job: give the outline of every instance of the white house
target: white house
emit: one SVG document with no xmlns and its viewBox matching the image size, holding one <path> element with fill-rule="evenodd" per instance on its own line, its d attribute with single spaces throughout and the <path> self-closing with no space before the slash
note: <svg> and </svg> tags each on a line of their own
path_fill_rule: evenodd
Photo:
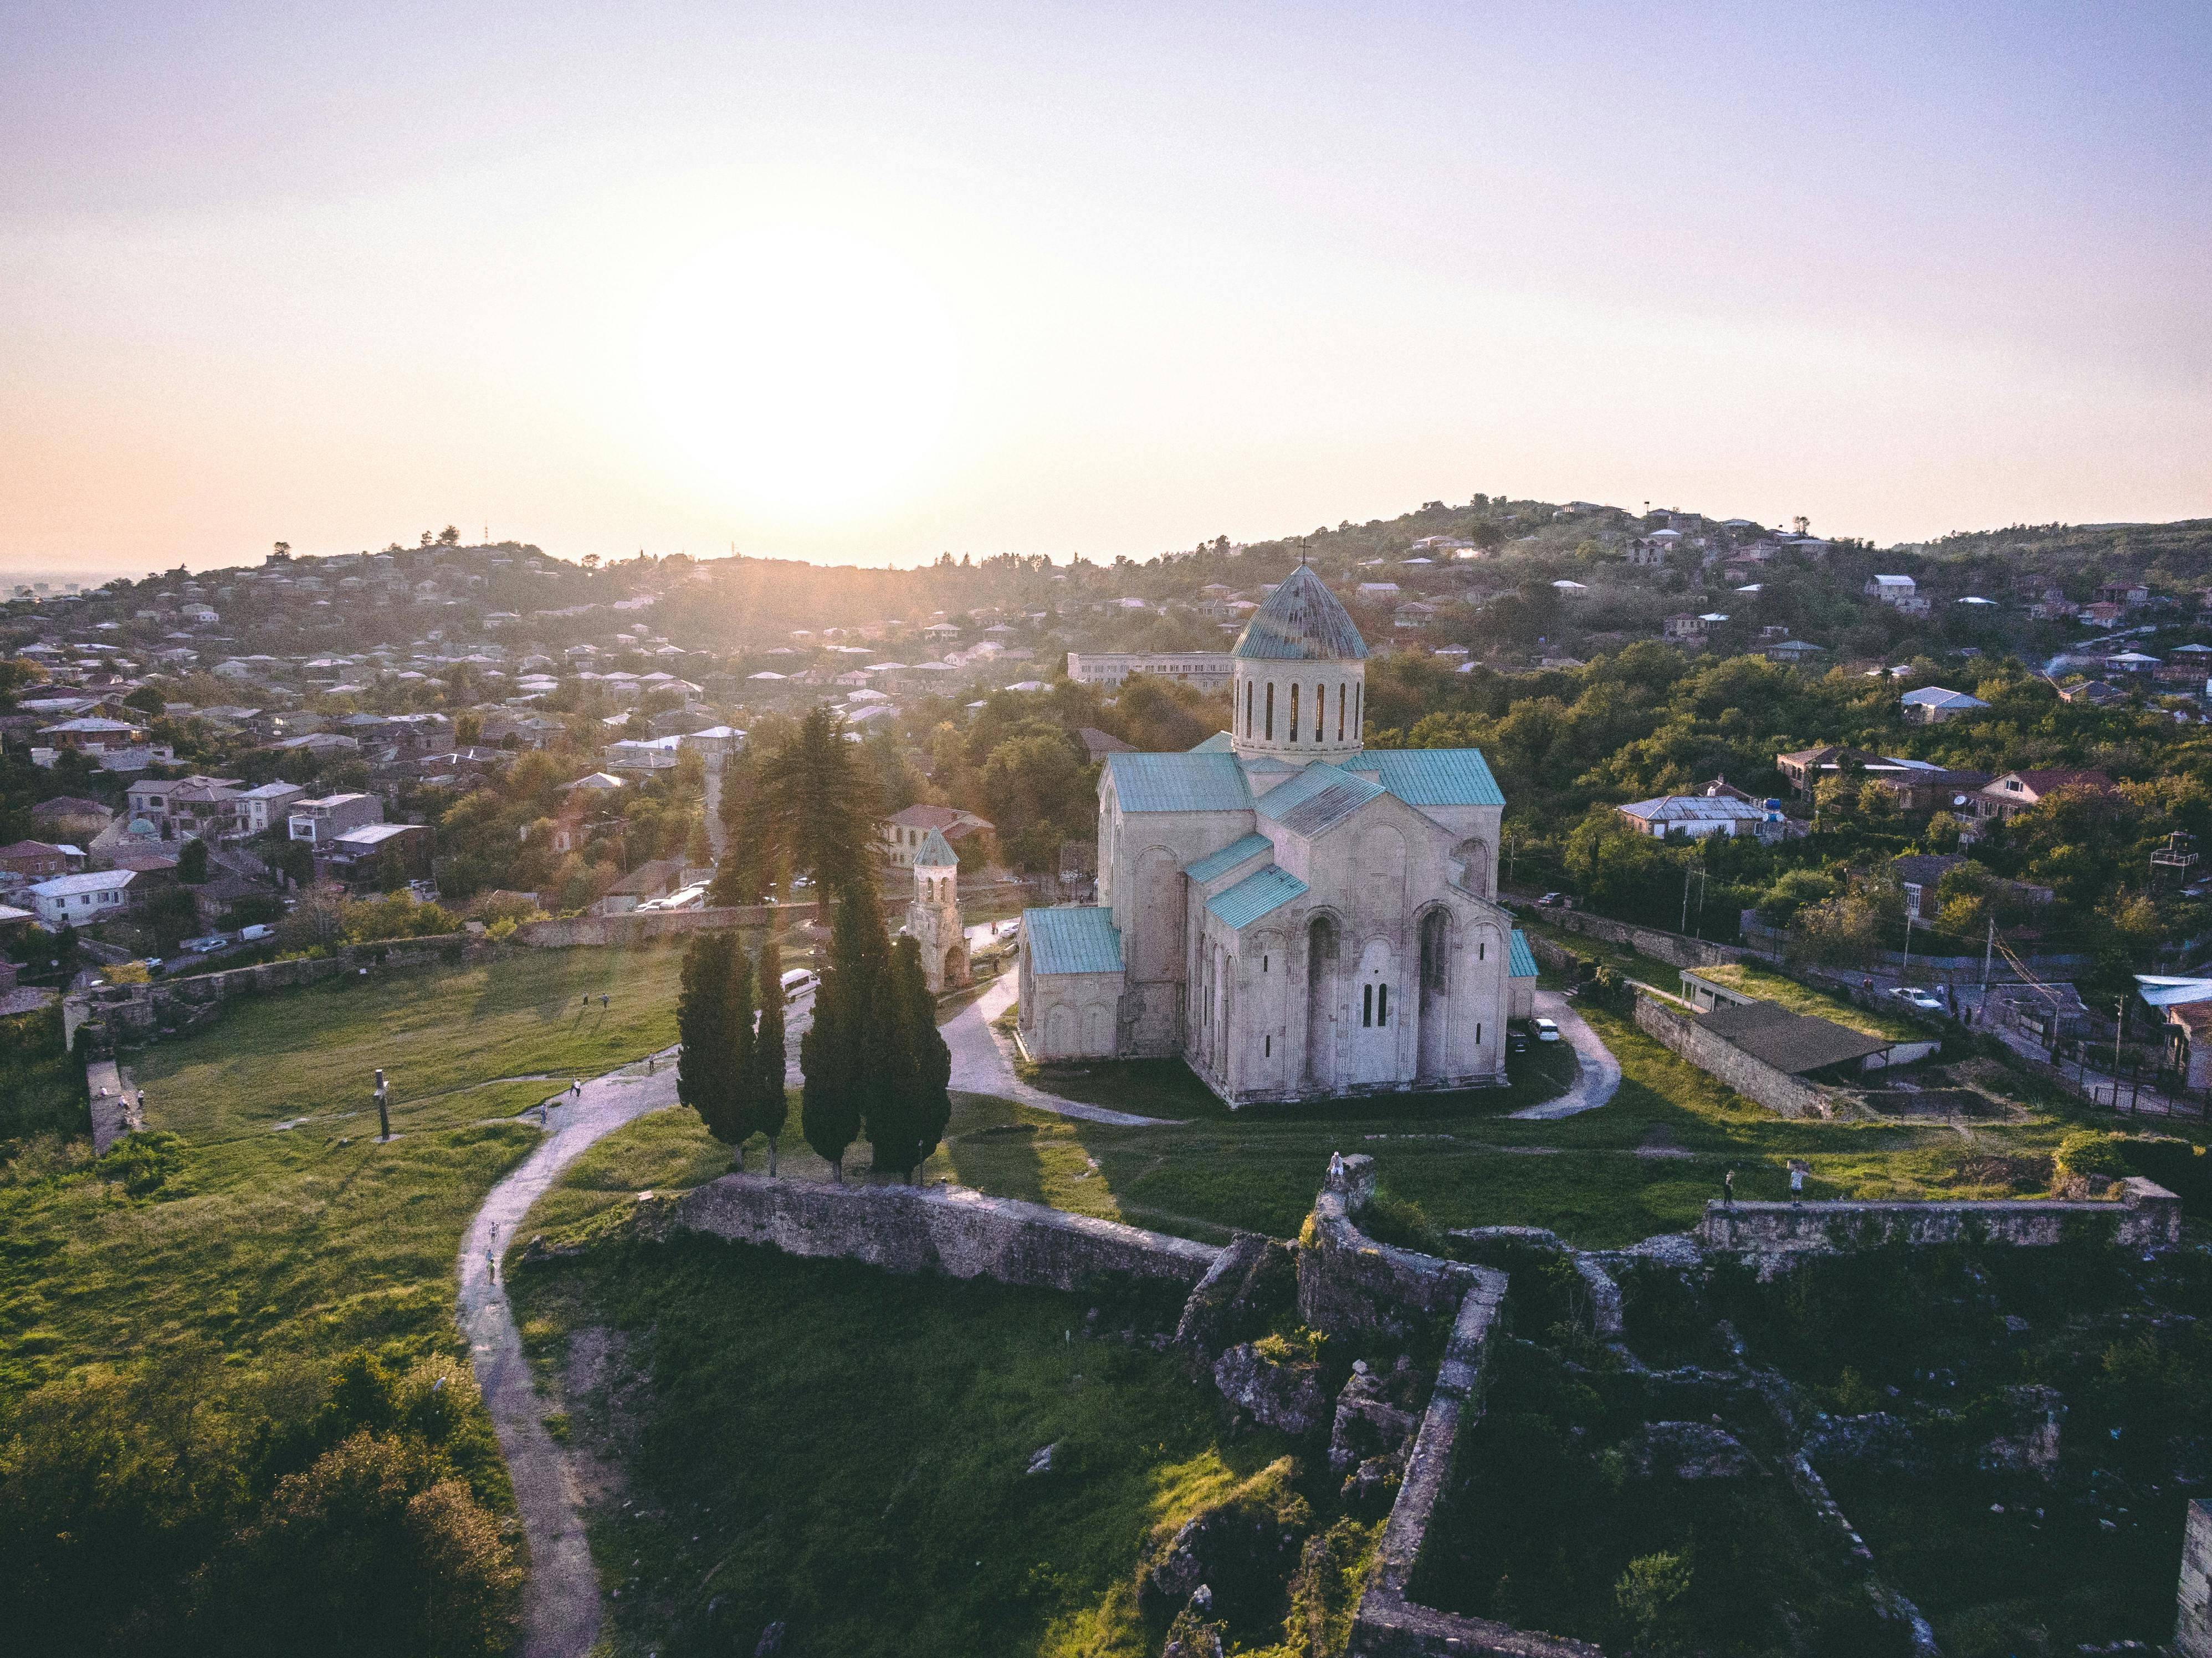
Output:
<svg viewBox="0 0 2212 1658">
<path fill-rule="evenodd" d="M 1985 709 L 1990 705 L 1970 695 L 1931 686 L 1908 692 L 1900 699 L 1905 718 L 1910 722 L 1929 724 L 1942 723 L 1963 714 Z"/>
<path fill-rule="evenodd" d="M 30 886 L 27 890 L 39 920 L 49 926 L 79 926 L 119 913 L 126 908 L 135 872 L 128 870 L 110 870 L 60 876 Z"/>
<path fill-rule="evenodd" d="M 1756 826 L 1777 817 L 1778 814 L 1756 803 L 1724 796 L 1662 796 L 1620 806 L 1617 811 L 1640 832 L 1661 839 L 1671 831 L 1679 831 L 1695 839 L 1718 833 L 1732 836 L 1741 833 L 1756 833 Z"/>
</svg>

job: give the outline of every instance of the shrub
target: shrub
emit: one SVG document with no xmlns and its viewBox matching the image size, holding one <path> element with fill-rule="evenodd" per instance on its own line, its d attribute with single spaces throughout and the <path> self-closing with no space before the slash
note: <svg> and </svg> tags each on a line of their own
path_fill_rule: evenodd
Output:
<svg viewBox="0 0 2212 1658">
<path fill-rule="evenodd" d="M 131 1197 L 151 1197 L 183 1169 L 185 1160 L 185 1142 L 175 1133 L 160 1131 L 125 1133 L 94 1166 L 102 1179 L 120 1182 Z"/>
<path fill-rule="evenodd" d="M 2093 1177 L 2115 1181 L 2124 1178 L 2130 1173 L 2120 1135 L 2094 1131 L 2079 1130 L 2068 1134 L 2061 1142 L 2054 1158 L 2054 1189 L 2066 1189 L 2086 1185 Z"/>
</svg>

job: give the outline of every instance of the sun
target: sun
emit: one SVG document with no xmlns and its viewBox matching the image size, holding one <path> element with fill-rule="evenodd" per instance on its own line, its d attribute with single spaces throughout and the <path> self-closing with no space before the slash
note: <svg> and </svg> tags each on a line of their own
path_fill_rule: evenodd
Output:
<svg viewBox="0 0 2212 1658">
<path fill-rule="evenodd" d="M 856 237 L 809 226 L 763 229 L 716 246 L 675 269 L 659 289 L 640 328 L 637 365 L 646 401 L 682 459 L 740 506 L 767 516 L 817 521 L 842 517 L 911 481 L 943 443 L 957 396 L 956 336 L 944 301 L 928 278 L 891 251 Z"/>
</svg>

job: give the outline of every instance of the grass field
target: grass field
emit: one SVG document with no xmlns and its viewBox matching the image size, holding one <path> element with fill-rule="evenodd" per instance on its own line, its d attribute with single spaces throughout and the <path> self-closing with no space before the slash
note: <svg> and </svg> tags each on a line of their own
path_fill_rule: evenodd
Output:
<svg viewBox="0 0 2212 1658">
<path fill-rule="evenodd" d="M 501 1080 L 526 1072 L 593 1074 L 672 1040 L 677 953 L 575 950 L 520 953 L 499 963 L 338 982 L 238 1005 L 206 1031 L 124 1056 L 147 1094 L 149 1128 L 179 1136 L 173 1172 L 149 1198 L 131 1198 L 93 1166 L 84 1143 L 36 1142 L 0 1176 L 0 1394 L 87 1366 L 140 1361 L 189 1336 L 214 1341 L 234 1368 L 263 1369 L 380 1343 L 452 1351 L 453 1261 L 468 1218 L 492 1182 L 536 1143 L 535 1130 L 507 1121 L 552 1090 L 544 1082 Z M 380 1063 L 392 1079 L 396 1139 L 379 1145 L 368 1078 Z M 586 992 L 611 996 L 607 1010 L 580 1008 Z"/>
<path fill-rule="evenodd" d="M 577 1385 L 564 1402 L 570 1442 L 620 1457 L 621 1475 L 597 1486 L 586 1511 L 617 1654 L 750 1652 L 769 1621 L 786 1622 L 787 1658 L 1060 1654 L 1133 1658 L 1158 1650 L 1159 1631 L 1139 1619 L 1131 1585 L 1145 1538 L 1263 1468 L 1285 1448 L 1269 1434 L 1222 1440 L 1210 1391 L 1194 1387 L 1173 1357 L 1085 1334 L 1083 1299 L 981 1283 L 909 1278 L 696 1238 L 663 1246 L 611 1243 L 576 1260 L 516 1272 L 511 1289 L 544 1386 L 563 1375 Z M 611 1353 L 643 1386 L 589 1387 L 590 1351 Z M 1033 1453 L 1054 1446 L 1050 1472 L 1027 1473 Z"/>
<path fill-rule="evenodd" d="M 1810 988 L 1789 977 L 1749 963 L 1737 963 L 1698 970 L 1698 976 L 1762 999 L 1775 1002 L 1794 1012 L 1820 1017 L 1868 1035 L 1893 1041 L 1925 1040 L 1931 1033 L 1902 1017 L 1869 1010 Z M 1673 983 L 1662 987 L 1674 990 Z"/>
</svg>

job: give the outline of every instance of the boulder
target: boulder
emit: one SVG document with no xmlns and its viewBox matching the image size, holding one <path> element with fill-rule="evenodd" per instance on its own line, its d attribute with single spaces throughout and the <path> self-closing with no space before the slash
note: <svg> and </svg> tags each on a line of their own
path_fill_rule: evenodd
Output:
<svg viewBox="0 0 2212 1658">
<path fill-rule="evenodd" d="M 1212 1366 L 1212 1376 L 1222 1395 L 1243 1415 L 1261 1425 L 1297 1436 L 1313 1433 L 1327 1420 L 1327 1405 L 1321 1384 L 1319 1363 L 1308 1349 L 1275 1336 L 1255 1342 L 1242 1342 L 1228 1349 Z"/>
<path fill-rule="evenodd" d="M 2056 1477 L 2059 1464 L 2061 1420 L 2066 1409 L 2058 1389 L 2027 1384 L 2003 1390 L 2003 1428 L 1982 1448 L 1977 1460 L 1984 1472 L 2030 1473 L 2047 1480 Z"/>
<path fill-rule="evenodd" d="M 1419 1423 L 1415 1413 L 1394 1403 L 1385 1383 L 1360 1363 L 1338 1397 L 1329 1452 L 1331 1471 L 1342 1474 L 1366 1458 L 1396 1451 L 1411 1436 Z"/>
<path fill-rule="evenodd" d="M 1227 1625 L 1212 1619 L 1212 1600 L 1210 1588 L 1200 1583 L 1170 1625 L 1161 1658 L 1223 1658 Z"/>
<path fill-rule="evenodd" d="M 1402 1482 L 1403 1451 L 1367 1458 L 1346 1476 L 1341 1494 L 1346 1507 L 1355 1513 L 1372 1518 L 1389 1510 Z"/>
</svg>

